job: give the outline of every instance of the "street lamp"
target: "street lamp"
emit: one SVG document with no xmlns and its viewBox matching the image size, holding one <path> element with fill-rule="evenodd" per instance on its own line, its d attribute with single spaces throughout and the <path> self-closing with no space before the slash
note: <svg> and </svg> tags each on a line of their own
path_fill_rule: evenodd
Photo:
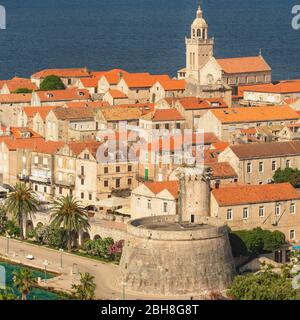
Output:
<svg viewBox="0 0 300 320">
<path fill-rule="evenodd" d="M 49 264 L 47 260 L 46 259 L 43 263 L 44 267 L 44 281 L 46 284 L 47 276 L 47 267 Z"/>
<path fill-rule="evenodd" d="M 125 295 L 126 291 L 125 293 L 127 283 L 124 281 L 123 280 L 121 284 L 122 284 L 123 291 L 122 292 L 122 300 L 125 300 Z"/>
<path fill-rule="evenodd" d="M 60 267 L 62 270 L 63 266 L 63 255 L 64 249 L 60 248 L 62 249 L 59 249 L 60 253 Z"/>
<path fill-rule="evenodd" d="M 7 246 L 6 250 L 8 257 L 9 255 L 9 251 L 10 239 L 10 235 L 8 235 L 6 236 L 7 240 Z"/>
</svg>

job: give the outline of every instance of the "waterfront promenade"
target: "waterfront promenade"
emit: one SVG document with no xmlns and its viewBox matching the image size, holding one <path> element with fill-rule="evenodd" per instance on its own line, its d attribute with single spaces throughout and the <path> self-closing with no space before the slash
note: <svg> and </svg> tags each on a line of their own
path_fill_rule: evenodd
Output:
<svg viewBox="0 0 300 320">
<path fill-rule="evenodd" d="M 46 284 L 41 281 L 41 286 L 52 287 L 55 289 L 65 291 L 70 291 L 71 285 L 79 280 L 79 272 L 87 272 L 94 276 L 97 287 L 96 290 L 96 297 L 99 299 L 121 299 L 122 290 L 119 291 L 115 289 L 113 284 L 116 278 L 118 266 L 111 263 L 102 263 L 95 260 L 82 257 L 64 252 L 62 253 L 56 250 L 38 246 L 12 239 L 9 239 L 9 253 L 8 257 L 12 261 L 40 269 L 45 270 L 45 261 L 47 261 L 47 271 L 56 272 L 58 276 L 48 280 Z M 4 237 L 0 237 L 0 254 L 7 257 L 8 240 Z M 31 261 L 25 258 L 29 254 L 34 256 L 35 259 Z"/>
<path fill-rule="evenodd" d="M 161 300 L 168 299 L 177 300 L 186 299 L 189 297 L 183 296 L 172 297 L 150 296 L 140 294 L 131 293 L 125 288 L 116 280 L 117 276 L 118 266 L 111 263 L 104 263 L 91 259 L 63 252 L 62 256 L 60 251 L 48 248 L 13 239 L 9 239 L 9 253 L 8 257 L 11 261 L 39 269 L 44 270 L 44 262 L 48 261 L 47 271 L 57 273 L 58 275 L 44 283 L 42 278 L 41 287 L 50 287 L 56 290 L 61 291 L 70 292 L 71 285 L 78 282 L 79 277 L 78 272 L 87 272 L 95 277 L 96 289 L 96 298 L 106 300 L 121 300 L 125 297 L 126 300 L 135 300 L 140 299 L 145 300 L 157 299 Z M 0 237 L 0 255 L 7 257 L 7 248 L 8 240 L 4 237 Z M 31 261 L 25 258 L 28 254 L 33 255 L 35 259 Z M 63 268 L 61 268 L 61 256 L 62 258 L 62 264 Z M 71 273 L 75 270 L 75 274 Z"/>
</svg>

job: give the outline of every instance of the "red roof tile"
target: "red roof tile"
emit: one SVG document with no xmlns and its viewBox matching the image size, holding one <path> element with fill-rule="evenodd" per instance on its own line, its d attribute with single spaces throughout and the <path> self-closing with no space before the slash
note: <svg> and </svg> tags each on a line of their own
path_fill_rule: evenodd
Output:
<svg viewBox="0 0 300 320">
<path fill-rule="evenodd" d="M 225 188 L 215 189 L 211 192 L 220 206 L 224 206 L 245 205 L 255 203 L 262 203 L 282 201 L 293 200 L 300 199 L 300 192 L 294 188 L 291 184 L 287 183 L 283 183 L 279 184 L 255 185 L 229 186 Z"/>
</svg>

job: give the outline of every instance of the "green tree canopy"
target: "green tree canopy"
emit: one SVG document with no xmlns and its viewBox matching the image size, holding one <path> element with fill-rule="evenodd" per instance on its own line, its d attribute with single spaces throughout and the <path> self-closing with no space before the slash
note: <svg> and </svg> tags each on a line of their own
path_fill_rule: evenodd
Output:
<svg viewBox="0 0 300 320">
<path fill-rule="evenodd" d="M 50 75 L 45 78 L 40 85 L 40 90 L 42 91 L 59 90 L 64 90 L 65 88 L 65 86 L 61 79 L 57 76 L 53 75 Z"/>
<path fill-rule="evenodd" d="M 23 268 L 18 271 L 13 273 L 13 281 L 14 285 L 22 295 L 22 300 L 27 300 L 27 297 L 32 288 L 37 285 L 37 280 L 29 269 Z"/>
<path fill-rule="evenodd" d="M 91 300 L 95 299 L 95 293 L 96 285 L 94 281 L 95 278 L 88 273 L 80 273 L 80 282 L 78 285 L 74 284 L 72 285 L 72 289 L 76 291 L 75 292 L 74 294 L 77 299 L 84 300 Z"/>
<path fill-rule="evenodd" d="M 256 228 L 252 230 L 245 230 L 232 232 L 230 235 L 230 241 L 232 248 L 233 255 L 236 257 L 241 256 L 253 256 L 267 252 L 271 252 L 280 248 L 285 242 L 285 235 L 279 231 L 274 231 L 264 230 L 260 228 Z"/>
<path fill-rule="evenodd" d="M 285 277 L 270 270 L 265 271 L 257 274 L 251 274 L 244 276 L 236 276 L 231 286 L 228 291 L 228 295 L 237 300 L 293 300 L 297 299 L 297 291 L 292 287 L 292 283 L 291 279 Z"/>
<path fill-rule="evenodd" d="M 300 185 L 300 170 L 296 169 L 288 168 L 283 169 L 285 170 L 279 169 L 277 169 L 273 177 L 274 182 L 277 183 L 283 183 L 287 182 L 291 183 L 294 187 L 299 187 Z"/>
<path fill-rule="evenodd" d="M 23 183 L 17 183 L 8 197 L 5 201 L 5 206 L 8 211 L 11 212 L 18 221 L 20 229 L 20 237 L 22 241 L 24 238 L 24 230 L 26 231 L 26 224 L 28 216 L 33 215 L 37 212 L 39 202 L 35 193 L 28 187 Z"/>
<path fill-rule="evenodd" d="M 24 88 L 19 88 L 12 92 L 12 93 L 19 94 L 23 94 L 32 93 L 33 91 L 32 89 Z"/>
<path fill-rule="evenodd" d="M 89 225 L 87 210 L 80 205 L 79 201 L 72 196 L 68 195 L 66 197 L 62 197 L 56 200 L 55 201 L 52 209 L 51 218 L 51 227 L 58 229 L 61 228 L 66 231 L 67 237 L 68 251 L 71 252 L 72 250 L 72 236 L 75 233 L 79 234 L 81 232 L 88 231 L 90 228 L 90 223 Z"/>
</svg>

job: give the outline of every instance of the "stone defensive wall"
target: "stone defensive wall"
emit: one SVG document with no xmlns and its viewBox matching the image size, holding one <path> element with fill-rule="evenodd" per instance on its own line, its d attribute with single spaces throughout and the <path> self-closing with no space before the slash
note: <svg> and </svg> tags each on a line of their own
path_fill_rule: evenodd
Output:
<svg viewBox="0 0 300 320">
<path fill-rule="evenodd" d="M 223 291 L 229 287 L 235 274 L 235 270 L 228 235 L 228 229 L 218 219 L 203 217 L 197 219 L 198 224 L 184 223 L 178 223 L 177 216 L 163 216 L 138 219 L 129 222 L 127 228 L 127 236 L 121 260 L 118 280 L 126 284 L 127 291 L 138 292 L 151 296 L 163 296 L 167 297 L 182 296 L 200 296 L 212 291 Z"/>
<path fill-rule="evenodd" d="M 228 234 L 228 227 L 220 220 L 209 217 L 198 217 L 197 224 L 193 225 L 191 224 L 186 228 L 178 229 L 173 225 L 178 223 L 178 216 L 159 216 L 155 217 L 148 217 L 129 221 L 127 227 L 128 234 L 139 238 L 167 241 L 186 241 L 195 240 L 212 239 L 224 236 Z"/>
</svg>

